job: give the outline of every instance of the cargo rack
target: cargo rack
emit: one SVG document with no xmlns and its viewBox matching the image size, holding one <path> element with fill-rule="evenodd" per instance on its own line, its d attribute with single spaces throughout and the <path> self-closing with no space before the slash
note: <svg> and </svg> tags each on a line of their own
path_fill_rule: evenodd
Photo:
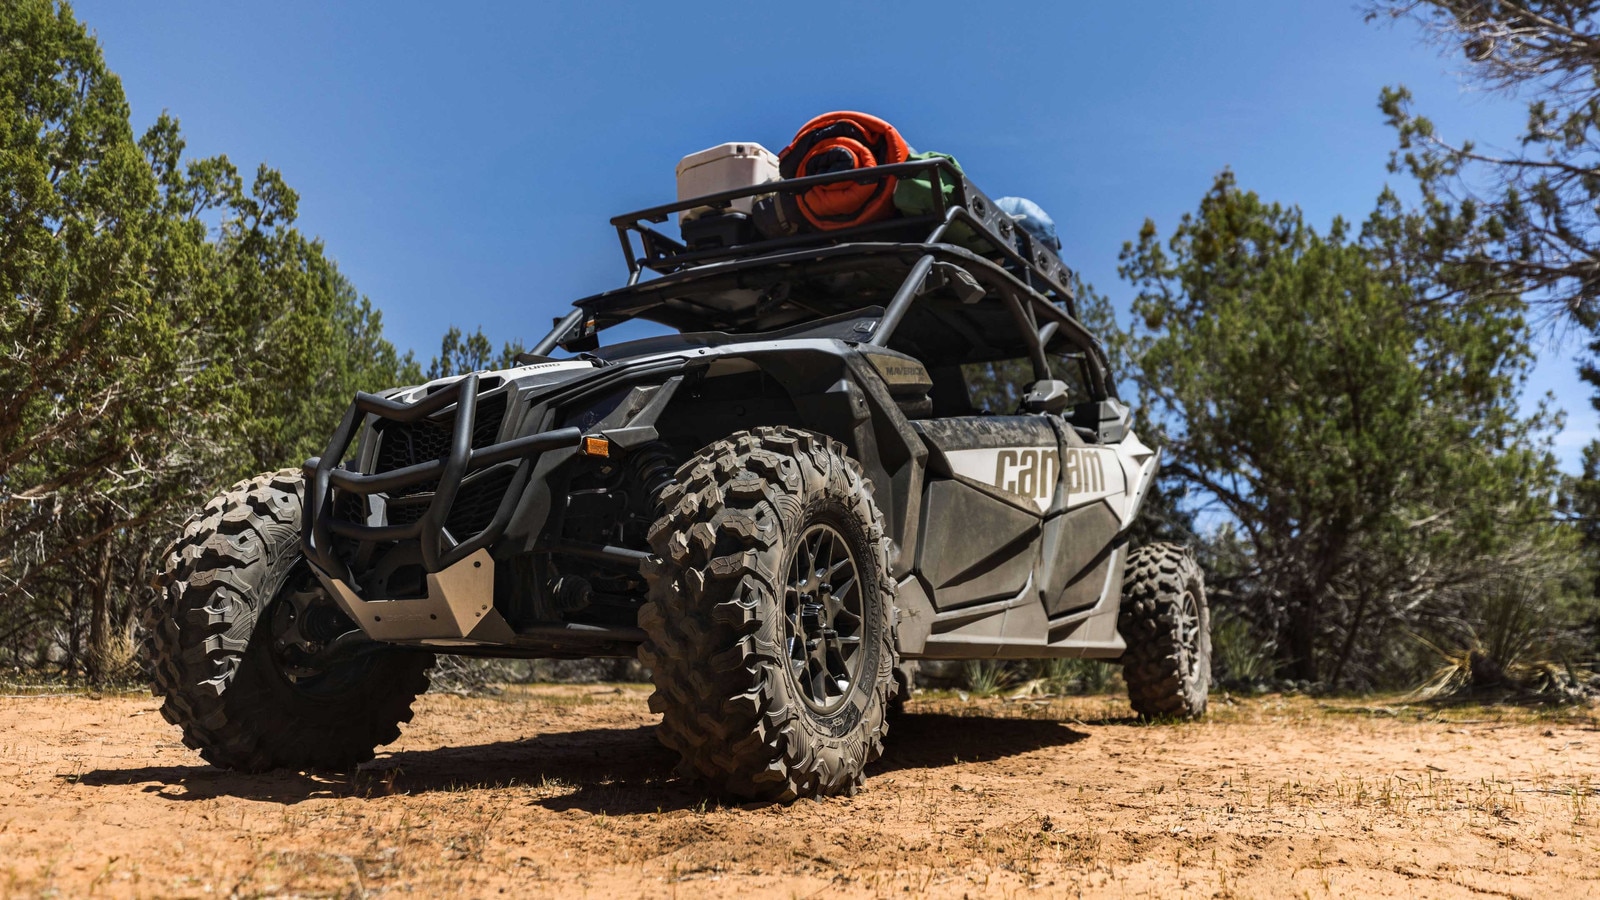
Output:
<svg viewBox="0 0 1600 900">
<path fill-rule="evenodd" d="M 948 159 L 933 158 L 776 181 L 728 190 L 618 215 L 610 220 L 618 234 L 629 270 L 629 286 L 637 284 L 645 269 L 664 276 L 708 264 L 818 246 L 843 244 L 875 239 L 927 245 L 949 244 L 950 229 L 964 223 L 992 248 L 991 259 L 1023 283 L 1076 318 L 1072 273 L 1056 254 L 1004 212 Z M 847 228 L 809 231 L 726 246 L 694 249 L 649 226 L 665 222 L 671 214 L 697 208 L 728 209 L 735 200 L 781 194 L 795 195 L 817 186 L 846 181 L 869 184 L 888 177 L 905 178 L 925 177 L 930 181 L 932 212 L 923 215 L 893 217 Z M 636 250 L 633 237 L 636 233 L 640 247 Z"/>
</svg>

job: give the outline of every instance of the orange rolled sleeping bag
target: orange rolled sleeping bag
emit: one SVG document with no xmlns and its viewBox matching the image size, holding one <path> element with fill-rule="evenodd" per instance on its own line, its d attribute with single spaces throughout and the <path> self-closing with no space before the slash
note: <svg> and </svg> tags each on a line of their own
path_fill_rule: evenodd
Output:
<svg viewBox="0 0 1600 900">
<path fill-rule="evenodd" d="M 780 174 L 786 179 L 906 162 L 911 150 L 893 126 L 871 115 L 846 111 L 828 113 L 810 120 L 779 155 Z M 836 230 L 888 218 L 896 212 L 893 202 L 897 178 L 888 177 L 862 183 L 848 180 L 815 186 L 793 197 L 802 216 L 818 230 Z"/>
</svg>

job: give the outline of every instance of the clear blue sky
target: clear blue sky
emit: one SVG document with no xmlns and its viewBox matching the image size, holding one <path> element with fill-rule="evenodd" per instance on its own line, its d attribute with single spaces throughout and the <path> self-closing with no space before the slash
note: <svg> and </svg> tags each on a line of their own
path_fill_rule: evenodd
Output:
<svg viewBox="0 0 1600 900">
<path fill-rule="evenodd" d="M 301 195 L 299 227 L 322 238 L 344 272 L 384 311 L 387 336 L 427 360 L 447 326 L 482 327 L 493 338 L 535 340 L 571 300 L 621 283 L 625 273 L 609 215 L 674 199 L 673 165 L 683 155 L 724 141 L 759 141 L 776 152 L 808 117 L 832 109 L 859 109 L 886 117 L 918 148 L 953 152 L 986 193 L 1028 195 L 1056 217 L 1068 262 L 1125 310 L 1131 292 L 1115 275 L 1117 252 L 1148 216 L 1167 232 L 1225 166 L 1267 198 L 1300 205 L 1320 228 L 1336 215 L 1362 219 L 1385 182 L 1391 136 L 1375 106 L 1381 86 L 1404 82 L 1446 132 L 1507 144 L 1523 116 L 1515 101 L 1462 91 L 1447 61 L 1411 27 L 1367 24 L 1354 4 L 1266 1 L 1197 3 L 639 3 L 132 3 L 125 0 L 79 0 L 76 13 L 98 33 L 111 67 L 121 75 L 140 130 L 165 108 L 180 119 L 192 154 L 226 153 L 248 173 L 261 161 L 279 169 Z M 1570 418 L 1557 450 L 1570 470 L 1598 421 L 1573 370 L 1577 340 L 1545 346 L 1530 392 L 1553 391 Z"/>
</svg>

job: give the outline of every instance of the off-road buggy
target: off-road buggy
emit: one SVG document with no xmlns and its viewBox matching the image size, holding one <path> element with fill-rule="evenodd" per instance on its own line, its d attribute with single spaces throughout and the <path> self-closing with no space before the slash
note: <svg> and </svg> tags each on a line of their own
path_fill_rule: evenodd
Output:
<svg viewBox="0 0 1600 900">
<path fill-rule="evenodd" d="M 353 766 L 396 737 L 437 653 L 508 657 L 634 657 L 650 668 L 661 741 L 682 756 L 683 771 L 735 796 L 781 800 L 854 791 L 881 750 L 902 660 L 1088 657 L 1121 661 L 1134 709 L 1145 717 L 1198 716 L 1206 706 L 1210 647 L 1202 574 L 1187 551 L 1171 544 L 1128 549 L 1127 535 L 1157 469 L 1158 455 L 1135 437 L 1098 343 L 1076 317 L 1070 274 L 1053 252 L 1001 211 L 949 162 L 936 159 L 806 177 L 695 198 L 613 218 L 630 270 L 627 285 L 580 301 L 515 367 L 357 396 L 319 459 L 239 483 L 209 503 L 169 551 L 148 628 L 156 689 L 187 744 L 215 765 L 244 770 Z M 931 211 L 832 231 L 685 244 L 651 227 L 676 211 L 807 189 L 832 180 L 894 176 L 932 182 Z M 606 345 L 601 334 L 632 319 L 664 324 L 674 333 Z"/>
</svg>

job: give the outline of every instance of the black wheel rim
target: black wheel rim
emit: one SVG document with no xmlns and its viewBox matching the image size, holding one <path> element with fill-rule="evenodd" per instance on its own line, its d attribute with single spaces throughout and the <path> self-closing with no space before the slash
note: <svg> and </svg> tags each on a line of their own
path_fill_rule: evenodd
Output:
<svg viewBox="0 0 1600 900">
<path fill-rule="evenodd" d="M 830 713 L 841 707 L 859 676 L 864 625 L 862 584 L 855 555 L 848 541 L 831 525 L 817 522 L 802 534 L 789 563 L 785 587 L 786 644 L 791 672 L 807 705 L 819 713 Z"/>
<path fill-rule="evenodd" d="M 346 689 L 350 680 L 364 671 L 365 665 L 357 659 L 334 661 L 330 652 L 341 637 L 359 638 L 355 624 L 339 609 L 308 565 L 302 560 L 291 570 L 266 612 L 270 655 L 281 678 L 298 692 L 315 695 L 339 693 Z"/>
<path fill-rule="evenodd" d="M 1202 627 L 1198 600 L 1192 591 L 1186 590 L 1174 608 L 1173 621 L 1177 646 L 1182 656 L 1181 662 L 1186 680 L 1193 684 L 1198 680 L 1202 663 L 1201 652 L 1201 631 Z"/>
</svg>

